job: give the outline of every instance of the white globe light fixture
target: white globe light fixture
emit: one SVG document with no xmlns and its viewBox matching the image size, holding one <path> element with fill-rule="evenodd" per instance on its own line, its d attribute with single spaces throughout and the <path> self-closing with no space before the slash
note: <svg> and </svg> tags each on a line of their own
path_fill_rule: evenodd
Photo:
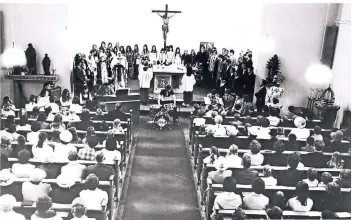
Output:
<svg viewBox="0 0 352 220">
<path fill-rule="evenodd" d="M 306 71 L 305 76 L 306 80 L 312 84 L 319 85 L 326 85 L 331 83 L 332 77 L 332 73 L 331 69 L 327 66 L 320 63 L 317 63 L 310 65 Z"/>
<path fill-rule="evenodd" d="M 6 69 L 11 69 L 15 67 L 25 66 L 26 64 L 26 59 L 24 51 L 18 48 L 14 47 L 12 48 L 10 48 L 6 49 L 1 58 L 2 63 L 3 67 L 8 68 Z"/>
</svg>

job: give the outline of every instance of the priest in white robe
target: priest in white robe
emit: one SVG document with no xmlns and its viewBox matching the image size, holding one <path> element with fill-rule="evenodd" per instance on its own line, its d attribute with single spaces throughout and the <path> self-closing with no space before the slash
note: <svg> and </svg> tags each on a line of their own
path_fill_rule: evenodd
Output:
<svg viewBox="0 0 352 220">
<path fill-rule="evenodd" d="M 148 68 L 148 63 L 146 60 L 143 64 L 143 68 L 140 71 L 138 77 L 139 81 L 140 91 L 141 104 L 147 105 L 149 101 L 149 92 L 151 81 L 153 78 L 153 73 L 151 68 Z"/>
</svg>

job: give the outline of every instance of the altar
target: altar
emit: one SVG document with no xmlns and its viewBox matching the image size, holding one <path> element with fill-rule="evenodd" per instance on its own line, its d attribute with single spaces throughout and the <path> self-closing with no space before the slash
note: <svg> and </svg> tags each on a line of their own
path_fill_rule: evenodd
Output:
<svg viewBox="0 0 352 220">
<path fill-rule="evenodd" d="M 153 92 L 156 93 L 161 93 L 159 92 L 167 86 L 165 85 L 171 85 L 172 89 L 173 89 L 174 93 L 183 93 L 183 88 L 182 90 L 181 83 L 182 77 L 186 72 L 186 68 L 183 66 L 178 65 L 162 66 L 158 65 L 153 67 L 154 81 L 154 85 Z"/>
</svg>

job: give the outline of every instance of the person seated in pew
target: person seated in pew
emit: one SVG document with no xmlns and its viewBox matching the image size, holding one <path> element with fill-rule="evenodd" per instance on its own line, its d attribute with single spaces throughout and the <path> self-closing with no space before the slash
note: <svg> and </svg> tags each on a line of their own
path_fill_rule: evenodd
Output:
<svg viewBox="0 0 352 220">
<path fill-rule="evenodd" d="M 235 102 L 235 98 L 232 95 L 230 89 L 225 89 L 225 92 L 223 97 L 222 98 L 224 111 L 226 115 L 229 114 L 231 114 L 231 109 L 232 109 Z"/>
<path fill-rule="evenodd" d="M 286 166 L 287 164 L 287 158 L 285 154 L 283 154 L 285 146 L 283 142 L 280 140 L 279 140 L 275 142 L 273 146 L 273 149 L 275 152 L 271 154 L 268 154 L 265 158 L 265 163 L 266 163 L 272 166 Z"/>
<path fill-rule="evenodd" d="M 86 216 L 87 208 L 87 207 L 85 203 L 82 199 L 78 197 L 79 198 L 75 198 L 72 203 L 71 212 L 73 216 L 74 217 L 70 220 L 88 220 L 91 219 Z"/>
<path fill-rule="evenodd" d="M 222 125 L 223 118 L 221 117 L 223 116 L 218 115 L 216 117 L 215 115 L 214 122 L 215 120 L 215 125 L 213 127 L 214 131 L 213 136 L 225 136 L 227 135 L 227 131 L 225 127 L 225 126 Z"/>
<path fill-rule="evenodd" d="M 37 103 L 37 99 L 35 95 L 34 94 L 30 95 L 29 100 L 29 101 L 26 105 L 25 103 L 25 107 L 26 111 L 33 111 L 34 106 L 35 107 L 38 107 Z"/>
<path fill-rule="evenodd" d="M 105 120 L 108 121 L 112 121 L 118 118 L 119 119 L 122 121 L 127 121 L 128 117 L 125 112 L 122 111 L 122 107 L 121 102 L 120 104 L 119 102 L 115 104 L 115 109 L 112 111 L 108 112 L 107 116 L 106 114 L 105 116 Z"/>
<path fill-rule="evenodd" d="M 205 111 L 202 109 L 200 109 L 196 115 L 194 115 L 195 118 L 193 120 L 194 125 L 196 126 L 200 126 L 205 125 L 206 121 L 206 119 L 202 117 L 206 116 L 205 115 Z"/>
<path fill-rule="evenodd" d="M 96 113 L 96 115 L 91 118 L 91 120 L 100 121 L 106 120 L 105 119 L 105 115 L 104 117 L 103 112 L 101 108 L 97 108 Z"/>
<path fill-rule="evenodd" d="M 255 136 L 256 136 L 257 139 L 265 139 L 267 140 L 271 138 L 270 134 L 269 136 L 270 128 L 269 130 L 270 123 L 268 119 L 263 117 L 260 117 L 258 126 L 251 126 L 251 124 L 246 124 L 246 127 L 250 135 Z"/>
<path fill-rule="evenodd" d="M 79 197 L 79 194 L 77 190 L 72 189 L 75 184 L 76 178 L 73 176 L 63 175 L 59 175 L 56 180 L 58 187 L 52 190 L 49 194 L 49 195 L 54 203 L 65 204 L 71 203 L 75 198 Z"/>
<path fill-rule="evenodd" d="M 277 143 L 278 139 L 277 137 L 278 133 L 278 130 L 275 128 L 271 128 L 269 131 L 270 139 L 267 143 L 263 145 L 264 149 L 271 150 L 275 149 L 273 147 L 276 141 Z"/>
<path fill-rule="evenodd" d="M 76 147 L 73 146 L 68 143 L 70 143 L 72 139 L 72 134 L 67 130 L 65 130 L 61 132 L 59 136 L 60 142 L 61 143 L 55 143 L 54 152 L 53 157 L 54 161 L 60 162 L 69 160 L 68 159 L 68 156 L 70 151 L 77 151 Z"/>
<path fill-rule="evenodd" d="M 5 102 L 2 107 L 1 112 L 1 117 L 8 117 L 10 115 L 15 116 L 15 111 L 12 109 L 14 109 L 11 101 L 9 100 Z"/>
<path fill-rule="evenodd" d="M 83 109 L 81 115 L 80 114 L 80 119 L 81 121 L 76 124 L 77 131 L 78 130 L 88 130 L 86 129 L 90 126 L 92 126 L 92 122 L 89 120 L 91 120 L 90 117 L 90 113 L 88 109 Z"/>
<path fill-rule="evenodd" d="M 31 129 L 31 125 L 29 124 L 27 112 L 23 109 L 22 108 L 19 112 L 19 122 L 17 126 L 17 130 L 19 131 L 20 130 L 29 130 Z"/>
<path fill-rule="evenodd" d="M 243 101 L 241 114 L 244 116 L 250 116 L 254 111 L 254 107 L 251 101 L 250 102 L 250 98 L 249 95 L 245 94 L 244 96 L 243 94 Z"/>
<path fill-rule="evenodd" d="M 6 129 L 7 134 L 5 135 L 8 135 L 10 138 L 11 142 L 14 141 L 16 141 L 19 136 L 19 134 L 17 132 L 17 128 L 16 124 L 12 124 L 12 126 L 11 124 L 7 130 Z"/>
<path fill-rule="evenodd" d="M 269 110 L 269 115 L 270 116 L 266 117 L 269 121 L 270 122 L 270 126 L 272 126 L 277 127 L 281 121 L 280 114 L 280 110 L 277 108 L 270 107 Z"/>
<path fill-rule="evenodd" d="M 263 182 L 264 180 L 265 186 L 276 186 L 277 184 L 277 179 L 275 179 L 272 175 L 272 170 L 269 165 L 265 165 L 263 171 L 264 177 L 262 177 Z"/>
<path fill-rule="evenodd" d="M 351 188 L 351 171 L 349 170 L 342 170 L 341 172 L 338 180 L 336 180 L 336 183 L 339 184 L 340 187 L 345 188 Z"/>
<path fill-rule="evenodd" d="M 124 132 L 123 128 L 121 124 L 121 120 L 120 119 L 116 119 L 113 121 L 113 125 L 112 130 L 114 134 L 123 134 Z"/>
<path fill-rule="evenodd" d="M 13 195 L 7 194 L 5 194 L 0 197 L 0 219 L 7 220 L 26 220 L 24 216 L 22 214 L 16 213 L 14 210 L 13 212 L 13 208 L 16 204 L 16 199 Z"/>
<path fill-rule="evenodd" d="M 65 108 L 69 108 L 71 104 L 71 100 L 72 101 L 70 93 L 68 89 L 64 89 L 60 98 L 60 103 L 61 107 Z"/>
<path fill-rule="evenodd" d="M 293 211 L 307 212 L 311 210 L 313 206 L 313 200 L 309 198 L 309 188 L 308 184 L 303 181 L 299 181 L 296 185 L 295 188 L 296 186 L 295 194 L 296 196 L 288 200 L 287 205 L 288 208 Z"/>
<path fill-rule="evenodd" d="M 268 207 L 269 203 L 269 199 L 267 196 L 263 195 L 265 191 L 265 183 L 261 178 L 257 178 L 253 181 L 252 186 L 252 190 L 254 191 L 250 193 L 243 197 L 243 206 L 248 209 L 251 210 L 263 210 Z"/>
<path fill-rule="evenodd" d="M 234 120 L 229 123 L 235 126 L 242 126 L 243 124 L 242 120 L 241 122 L 240 120 L 241 116 L 239 113 L 235 113 L 237 114 L 234 114 Z"/>
<path fill-rule="evenodd" d="M 316 142 L 318 140 L 323 141 L 323 137 L 321 133 L 322 131 L 320 127 L 320 125 L 319 127 L 318 125 L 314 127 L 313 134 L 312 136 Z"/>
<path fill-rule="evenodd" d="M 37 118 L 40 113 L 39 107 L 37 106 L 35 106 L 31 111 L 30 115 L 29 116 L 30 119 L 37 119 Z"/>
<path fill-rule="evenodd" d="M 331 159 L 331 160 L 327 162 L 327 167 L 332 168 L 339 169 L 343 169 L 344 167 L 344 160 L 343 160 L 340 152 L 336 151 L 332 154 Z"/>
<path fill-rule="evenodd" d="M 59 131 L 63 132 L 66 128 L 65 124 L 63 123 L 63 119 L 61 114 L 59 113 L 55 115 L 53 121 L 50 125 L 50 128 L 55 131 Z"/>
<path fill-rule="evenodd" d="M 272 207 L 277 206 L 275 207 L 279 207 L 282 211 L 283 210 L 286 208 L 287 201 L 285 196 L 283 192 L 281 191 L 277 191 L 270 200 L 269 202 L 269 206 Z"/>
<path fill-rule="evenodd" d="M 297 116 L 294 111 L 295 106 L 294 108 L 294 106 L 289 106 L 288 109 L 288 113 L 282 117 L 284 121 L 290 121 L 294 120 Z"/>
<path fill-rule="evenodd" d="M 318 175 L 316 170 L 311 168 L 307 171 L 307 179 L 303 179 L 303 182 L 307 183 L 309 187 L 317 187 L 318 183 L 319 183 L 317 179 L 317 177 Z"/>
<path fill-rule="evenodd" d="M 50 184 L 44 183 L 42 183 L 42 181 L 46 176 L 46 172 L 38 168 L 35 168 L 31 173 L 29 179 L 29 181 L 23 182 L 22 187 L 23 202 L 24 201 L 36 202 L 36 200 L 40 197 L 47 195 L 51 192 L 52 188 L 51 188 Z"/>
<path fill-rule="evenodd" d="M 2 144 L 1 142 L 0 153 L 0 170 L 6 169 L 11 167 L 11 166 L 8 160 L 8 156 L 7 156 L 4 154 L 2 148 L 3 150 Z"/>
<path fill-rule="evenodd" d="M 32 152 L 34 159 L 42 160 L 45 158 L 52 158 L 53 156 L 53 148 L 47 144 L 47 134 L 44 132 L 40 132 L 38 139 L 38 143 L 33 145 L 32 148 Z"/>
<path fill-rule="evenodd" d="M 297 141 L 297 136 L 294 134 L 292 133 L 288 135 L 288 141 L 289 142 L 285 143 L 285 150 L 288 151 L 299 151 L 300 149 L 300 147 Z"/>
<path fill-rule="evenodd" d="M 283 219 L 283 212 L 281 208 L 277 206 L 274 206 L 272 207 L 266 211 L 267 213 L 268 220 L 279 220 Z"/>
<path fill-rule="evenodd" d="M 339 130 L 332 132 L 331 136 L 332 138 L 332 142 L 328 145 L 324 151 L 327 152 L 333 152 L 338 151 L 342 153 L 348 153 L 350 146 L 350 145 L 342 143 L 343 137 L 343 132 Z"/>
<path fill-rule="evenodd" d="M 38 198 L 35 202 L 37 211 L 31 216 L 31 220 L 62 220 L 62 219 L 56 212 L 56 211 L 51 209 L 52 205 L 52 200 L 49 196 L 45 195 L 43 196 L 38 197 Z"/>
<path fill-rule="evenodd" d="M 70 110 L 69 112 L 69 116 L 68 114 L 67 119 L 70 121 L 80 121 L 80 119 L 81 121 L 80 116 L 78 116 L 74 110 Z"/>
<path fill-rule="evenodd" d="M 242 164 L 242 158 L 238 156 L 238 146 L 234 144 L 232 144 L 228 150 L 228 152 L 225 158 L 225 162 L 227 166 L 234 167 L 240 167 Z"/>
<path fill-rule="evenodd" d="M 203 159 L 203 163 L 206 165 L 207 164 L 213 164 L 220 156 L 220 154 L 218 150 L 215 146 L 212 146 L 211 149 L 210 155 L 207 157 Z"/>
<path fill-rule="evenodd" d="M 236 194 L 236 181 L 233 177 L 229 176 L 224 179 L 223 184 L 223 190 L 224 192 L 219 193 L 216 197 L 214 201 L 213 210 L 213 216 L 215 215 L 215 211 L 221 209 L 235 209 L 242 205 L 242 199 L 240 195 Z"/>
<path fill-rule="evenodd" d="M 85 174 L 86 170 L 86 166 L 78 162 L 78 155 L 76 151 L 70 151 L 68 156 L 68 160 L 69 162 L 61 168 L 61 176 L 68 177 L 75 179 L 83 178 Z"/>
<path fill-rule="evenodd" d="M 85 144 L 87 144 L 88 140 L 88 138 L 92 136 L 96 136 L 94 127 L 93 126 L 89 126 L 86 131 L 86 135 L 85 138 L 82 139 L 82 143 Z"/>
<path fill-rule="evenodd" d="M 98 188 L 99 184 L 99 179 L 96 175 L 92 173 L 87 176 L 85 184 L 86 188 L 86 189 L 81 191 L 79 194 L 81 199 L 86 203 L 87 207 L 87 209 L 100 209 L 103 207 L 101 206 L 106 206 L 108 202 L 108 194 L 104 191 Z"/>
<path fill-rule="evenodd" d="M 120 145 L 118 143 L 115 139 L 111 130 L 110 132 L 109 130 L 108 135 L 106 140 L 104 140 L 103 144 L 105 147 L 99 152 L 102 152 L 104 154 L 104 158 L 105 158 L 104 162 L 110 162 L 119 161 L 120 164 L 121 160 L 121 154 L 119 150 L 117 149 L 121 149 Z"/>
<path fill-rule="evenodd" d="M 47 118 L 46 114 L 43 112 L 41 112 L 38 116 L 37 121 L 40 125 L 42 130 L 43 129 L 48 129 L 50 128 L 50 124 L 46 122 Z"/>
<path fill-rule="evenodd" d="M 321 187 L 326 187 L 328 183 L 333 181 L 333 177 L 332 177 L 331 173 L 327 172 L 323 172 L 321 176 L 321 182 L 316 186 Z"/>
<path fill-rule="evenodd" d="M 7 156 L 5 157 L 10 157 L 13 153 L 14 150 L 13 149 L 11 145 L 11 143 L 10 138 L 6 136 L 2 136 L 1 139 L 0 147 L 1 153 L 1 154 Z"/>
<path fill-rule="evenodd" d="M 279 175 L 278 181 L 278 185 L 285 186 L 295 186 L 295 185 L 297 182 L 302 180 L 305 176 L 304 171 L 298 170 L 297 171 L 297 167 L 300 161 L 299 162 L 300 159 L 298 155 L 293 153 L 289 155 L 288 158 L 287 162 L 289 167 L 288 169 L 280 172 Z"/>
<path fill-rule="evenodd" d="M 232 172 L 231 170 L 227 170 L 227 168 L 224 157 L 219 157 L 214 164 L 216 171 L 213 171 L 209 172 L 207 180 L 208 185 L 209 184 L 222 184 L 225 178 L 229 176 L 232 176 Z"/>
<path fill-rule="evenodd" d="M 250 144 L 249 145 L 250 152 L 244 154 L 244 156 L 249 156 L 251 158 L 251 162 L 253 166 L 258 166 L 262 165 L 264 161 L 264 157 L 260 152 L 261 148 L 261 144 L 256 140 L 252 140 Z"/>
<path fill-rule="evenodd" d="M 341 187 L 335 182 L 331 182 L 327 184 L 326 190 L 321 198 L 317 203 L 315 206 L 315 210 L 322 211 L 326 210 L 327 209 L 334 212 L 339 212 L 346 211 L 350 210 L 350 206 L 347 210 L 345 205 L 343 204 L 345 203 L 341 197 Z"/>
<path fill-rule="evenodd" d="M 313 136 L 311 136 L 307 138 L 306 141 L 306 146 L 301 148 L 301 151 L 304 151 L 311 152 L 311 153 L 315 151 L 315 149 L 314 144 L 315 140 Z"/>
<path fill-rule="evenodd" d="M 37 99 L 37 106 L 38 106 L 40 110 L 44 109 L 44 107 L 50 103 L 49 98 L 49 91 L 45 89 L 43 89 L 40 93 Z"/>
<path fill-rule="evenodd" d="M 321 212 L 321 219 L 324 220 L 338 219 L 339 217 L 337 214 L 329 210 L 323 210 L 325 211 Z"/>
<path fill-rule="evenodd" d="M 296 151 L 292 153 L 294 154 L 298 157 L 299 161 L 298 165 L 297 166 L 298 169 L 301 169 L 305 167 L 305 166 L 302 162 L 302 160 L 301 155 L 299 151 Z M 288 164 L 287 167 L 289 167 Z"/>
<path fill-rule="evenodd" d="M 53 114 L 52 110 L 53 109 L 49 106 L 45 108 L 44 111 L 46 115 L 46 120 L 49 121 L 53 121 L 55 116 L 55 114 Z"/>
<path fill-rule="evenodd" d="M 25 149 L 22 149 L 18 154 L 18 163 L 14 163 L 12 166 L 12 173 L 18 178 L 29 178 L 35 167 L 35 165 L 29 163 L 30 156 L 31 156 L 29 151 Z"/>
<path fill-rule="evenodd" d="M 265 105 L 262 110 L 262 114 L 261 112 L 260 115 L 266 118 L 267 117 L 269 117 L 269 107 L 266 105 Z"/>
<path fill-rule="evenodd" d="M 298 140 L 299 139 L 307 139 L 310 135 L 310 130 L 305 128 L 306 124 L 306 120 L 304 118 L 300 117 L 296 117 L 294 120 L 294 125 L 295 123 L 296 128 L 292 128 L 290 134 L 295 134 Z"/>
<path fill-rule="evenodd" d="M 26 147 L 26 140 L 24 136 L 22 135 L 20 135 L 17 140 L 17 147 L 13 147 L 12 149 L 13 149 L 11 156 L 12 157 L 17 157 L 18 153 L 22 150 L 25 149 L 30 151 L 31 153 L 31 151 L 28 147 L 27 145 Z"/>
<path fill-rule="evenodd" d="M 115 176 L 116 174 L 112 166 L 106 165 L 103 163 L 105 159 L 104 153 L 102 152 L 97 152 L 95 156 L 95 159 L 97 163 L 95 165 L 91 165 L 87 167 L 87 175 L 91 174 L 95 174 L 101 181 L 108 181 L 111 175 L 113 175 Z"/>
<path fill-rule="evenodd" d="M 305 157 L 305 166 L 310 167 L 320 168 L 324 168 L 328 166 L 327 165 L 328 159 L 327 158 L 322 151 L 324 149 L 325 145 L 326 144 L 322 141 L 315 141 L 314 145 L 315 147 L 315 151 L 311 153 L 308 153 Z"/>
<path fill-rule="evenodd" d="M 75 127 L 71 127 L 67 130 L 72 134 L 72 139 L 70 143 L 71 144 L 81 144 L 82 142 L 81 137 L 80 139 L 77 133 L 77 131 Z"/>
<path fill-rule="evenodd" d="M 81 113 L 83 108 L 82 107 L 80 104 L 80 100 L 79 97 L 75 96 L 74 98 L 73 96 L 72 103 L 70 106 L 70 110 L 75 111 L 77 113 Z"/>
<path fill-rule="evenodd" d="M 78 156 L 80 160 L 89 160 L 93 161 L 95 158 L 95 154 L 96 152 L 95 147 L 99 144 L 99 140 L 98 137 L 94 136 L 91 136 L 87 138 L 87 146 L 86 146 L 78 151 Z"/>
<path fill-rule="evenodd" d="M 59 112 L 60 110 L 60 109 L 59 105 L 55 103 L 55 98 L 52 96 L 49 97 L 49 103 L 44 107 L 50 107 L 52 108 L 52 112 L 55 113 Z"/>
<path fill-rule="evenodd" d="M 31 126 L 31 132 L 27 133 L 27 141 L 33 144 L 34 144 L 38 143 L 40 131 L 41 129 L 40 123 L 36 121 L 34 121 Z"/>
<path fill-rule="evenodd" d="M 43 158 L 42 157 L 41 163 L 43 163 L 36 168 L 38 168 L 44 170 L 46 173 L 46 178 L 49 179 L 56 179 L 59 175 L 61 170 L 58 164 L 53 163 L 53 158 L 49 155 Z"/>
<path fill-rule="evenodd" d="M 0 195 L 8 194 L 13 195 L 16 199 L 17 200 L 21 201 L 23 200 L 21 190 L 21 186 L 17 184 L 12 184 L 14 183 L 16 178 L 12 172 L 11 174 L 11 169 L 5 168 L 0 171 Z M 1 202 L 0 205 L 1 207 Z"/>
<path fill-rule="evenodd" d="M 249 155 L 244 155 L 242 161 L 243 169 L 241 169 L 235 170 L 234 175 L 233 175 L 236 180 L 238 184 L 250 185 L 259 175 L 258 171 L 251 169 L 251 157 L 247 156 Z"/>
</svg>

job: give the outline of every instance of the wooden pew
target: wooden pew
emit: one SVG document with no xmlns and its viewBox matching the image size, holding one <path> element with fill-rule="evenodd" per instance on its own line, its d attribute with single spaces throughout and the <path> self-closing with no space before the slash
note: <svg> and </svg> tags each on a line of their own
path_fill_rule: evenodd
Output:
<svg viewBox="0 0 352 220">
<path fill-rule="evenodd" d="M 109 213 L 109 219 L 111 219 L 112 213 L 114 210 L 114 196 L 116 185 L 115 187 L 114 180 L 114 176 L 111 176 L 109 180 L 110 181 L 101 181 L 99 182 L 99 186 L 98 188 L 102 190 L 107 192 L 108 196 L 108 200 L 107 207 L 102 207 L 101 211 L 103 211 Z M 12 187 L 17 189 L 21 188 L 23 183 L 31 180 L 28 179 L 30 178 L 16 178 L 14 182 L 9 186 L 4 187 L 0 187 L 1 191 L 1 194 L 6 194 L 8 190 L 10 193 Z M 83 180 L 77 179 L 74 186 L 70 187 L 77 190 L 77 192 L 83 190 L 84 188 L 85 180 Z M 57 180 L 55 179 L 43 179 L 42 182 L 45 183 L 50 184 L 53 189 L 59 187 L 57 184 Z M 70 207 L 71 205 L 71 200 L 67 205 Z M 60 207 L 61 204 L 56 204 Z"/>
<path fill-rule="evenodd" d="M 219 193 L 223 192 L 222 184 L 209 184 L 208 187 L 206 197 L 206 203 L 205 208 L 206 216 L 210 216 L 212 212 L 215 198 Z M 278 190 L 284 192 L 286 199 L 293 197 L 295 192 L 295 187 L 279 186 L 266 186 L 264 195 L 266 195 L 270 200 L 273 196 Z M 314 203 L 317 203 L 322 197 L 322 196 L 326 191 L 326 187 L 310 187 L 309 192 L 310 190 L 310 196 Z M 345 206 L 343 207 L 346 211 L 350 212 L 351 191 L 350 187 L 349 189 L 345 188 L 341 189 L 342 194 L 341 197 L 341 201 L 344 201 Z M 236 192 L 244 196 L 250 192 L 252 192 L 252 188 L 251 185 L 246 185 L 236 184 Z"/>
<path fill-rule="evenodd" d="M 317 211 L 303 212 L 287 211 L 283 211 L 283 215 L 284 219 L 320 219 L 322 213 Z M 265 210 L 243 210 L 248 218 L 251 219 L 266 219 L 267 215 Z M 235 210 L 229 210 L 221 209 L 216 211 L 216 213 L 222 215 L 224 218 L 224 220 L 232 220 L 232 214 L 233 214 Z M 351 219 L 351 213 L 345 212 L 338 212 L 336 213 L 340 220 L 341 219 Z"/>
<path fill-rule="evenodd" d="M 16 204 L 13 209 L 16 212 L 21 214 L 25 216 L 26 219 L 30 219 L 33 214 L 35 213 L 36 209 L 34 205 L 30 206 L 23 206 L 21 202 L 16 202 Z M 54 203 L 52 207 L 52 209 L 56 211 L 57 214 L 65 220 L 67 219 L 71 212 L 71 204 L 60 204 Z M 100 210 L 88 209 L 86 214 L 88 218 L 98 220 L 107 220 L 107 214 L 105 210 Z"/>
</svg>

